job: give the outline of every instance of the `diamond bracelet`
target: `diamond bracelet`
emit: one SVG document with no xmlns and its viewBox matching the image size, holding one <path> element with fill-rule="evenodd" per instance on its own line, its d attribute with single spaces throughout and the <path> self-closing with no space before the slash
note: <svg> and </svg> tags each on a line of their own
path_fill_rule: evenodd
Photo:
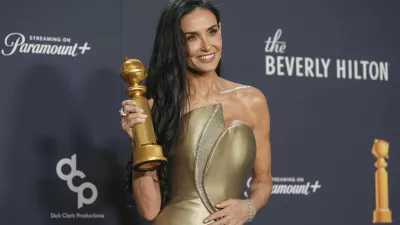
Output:
<svg viewBox="0 0 400 225">
<path fill-rule="evenodd" d="M 248 199 L 244 200 L 246 201 L 249 209 L 249 215 L 246 221 L 244 222 L 246 223 L 251 222 L 253 219 L 255 214 L 255 210 L 254 205 L 252 201 Z"/>
</svg>

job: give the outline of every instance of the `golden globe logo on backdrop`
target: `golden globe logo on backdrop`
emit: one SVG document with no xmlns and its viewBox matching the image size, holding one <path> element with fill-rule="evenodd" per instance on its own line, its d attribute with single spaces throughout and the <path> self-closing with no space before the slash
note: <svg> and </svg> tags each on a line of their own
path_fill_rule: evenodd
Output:
<svg viewBox="0 0 400 225">
<path fill-rule="evenodd" d="M 267 76 L 307 78 L 325 79 L 333 77 L 337 79 L 362 80 L 383 81 L 389 81 L 389 62 L 343 59 L 333 60 L 329 58 L 315 58 L 299 56 L 287 56 L 281 54 L 286 54 L 289 45 L 285 41 L 281 40 L 283 33 L 282 29 L 278 29 L 275 33 L 273 37 L 269 37 L 265 42 L 265 53 L 267 53 L 265 57 L 265 72 Z M 331 70 L 335 70 L 334 74 L 329 74 Z"/>
<path fill-rule="evenodd" d="M 375 177 L 375 204 L 376 206 L 373 212 L 373 223 L 393 223 L 392 216 L 392 212 L 389 207 L 389 176 L 387 171 L 388 163 L 384 160 L 389 158 L 389 142 L 385 141 L 386 140 L 375 139 L 371 152 L 376 157 L 376 161 L 374 164 L 376 168 Z"/>
<path fill-rule="evenodd" d="M 25 36 L 25 35 L 21 33 L 15 32 L 16 33 L 11 33 L 5 36 L 4 41 L 4 45 L 1 50 L 1 54 L 4 56 L 11 56 L 17 54 L 33 54 L 57 56 L 66 56 L 75 57 L 80 55 L 84 55 L 87 51 L 92 50 L 87 41 L 82 44 L 76 42 L 74 43 L 71 38 L 63 37 L 55 37 L 45 36 L 29 35 Z"/>
</svg>

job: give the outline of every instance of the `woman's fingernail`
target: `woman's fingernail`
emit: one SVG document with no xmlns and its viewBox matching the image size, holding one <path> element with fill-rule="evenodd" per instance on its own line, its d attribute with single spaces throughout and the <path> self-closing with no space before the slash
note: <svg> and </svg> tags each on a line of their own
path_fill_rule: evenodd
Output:
<svg viewBox="0 0 400 225">
<path fill-rule="evenodd" d="M 147 115 L 145 114 L 143 114 L 143 118 L 147 118 Z"/>
<path fill-rule="evenodd" d="M 206 219 L 205 218 L 204 223 L 207 223 L 209 221 Z"/>
</svg>

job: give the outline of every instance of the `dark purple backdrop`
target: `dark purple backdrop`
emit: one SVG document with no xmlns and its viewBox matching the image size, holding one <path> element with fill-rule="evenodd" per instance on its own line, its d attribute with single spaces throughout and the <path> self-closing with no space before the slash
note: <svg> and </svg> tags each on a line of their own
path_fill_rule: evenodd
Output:
<svg viewBox="0 0 400 225">
<path fill-rule="evenodd" d="M 390 208 L 393 212 L 394 225 L 399 218 L 400 136 L 399 76 L 400 46 L 399 3 L 387 1 L 346 1 L 319 2 L 315 1 L 241 1 L 215 0 L 222 14 L 224 45 L 223 49 L 224 77 L 232 81 L 257 87 L 266 95 L 271 112 L 272 168 L 274 179 L 274 192 L 267 206 L 260 210 L 252 224 L 301 225 L 372 224 L 372 213 L 375 207 L 374 178 L 374 159 L 371 149 L 375 137 L 390 142 L 390 156 L 388 160 Z M 135 209 L 127 206 L 130 196 L 124 191 L 123 180 L 125 165 L 131 153 L 129 138 L 121 131 L 118 111 L 121 101 L 126 99 L 124 84 L 118 76 L 123 57 L 138 58 L 147 64 L 151 51 L 158 15 L 166 1 L 105 0 L 101 1 L 26 1 L 5 0 L 0 3 L 0 161 L 0 224 L 32 224 L 36 225 L 71 224 L 130 224 L 147 224 L 137 214 Z M 95 201 L 78 208 L 78 197 L 56 173 L 57 163 L 64 158 L 70 158 L 76 153 L 76 169 L 85 173 L 85 178 L 73 177 L 73 184 L 77 186 L 92 183 L 98 195 Z M 359 63 L 358 70 L 361 80 L 355 78 L 353 65 L 353 79 L 337 79 L 337 59 Z M 265 52 L 267 38 L 273 39 L 277 30 L 281 30 L 280 43 L 286 46 L 282 52 Z M 71 55 L 40 54 L 40 45 L 54 45 L 54 54 L 61 45 L 71 46 Z M 61 218 L 76 213 L 85 216 L 99 216 L 105 218 Z M 282 71 L 267 75 L 267 68 L 279 66 Z M 302 189 L 299 193 L 290 194 L 284 191 L 285 187 Z M 325 74 L 321 61 L 330 59 L 330 63 Z M 87 199 L 93 193 L 88 189 L 80 189 Z M 314 73 L 314 77 L 305 77 L 306 66 Z M 293 75 L 287 75 L 293 62 Z M 62 171 L 67 175 L 70 171 L 66 166 Z M 377 70 L 378 80 L 371 79 Z M 361 62 L 368 66 L 365 74 Z M 20 44 L 12 53 L 15 43 Z M 42 37 L 55 37 L 46 41 Z M 318 70 L 322 77 L 317 77 Z"/>
</svg>

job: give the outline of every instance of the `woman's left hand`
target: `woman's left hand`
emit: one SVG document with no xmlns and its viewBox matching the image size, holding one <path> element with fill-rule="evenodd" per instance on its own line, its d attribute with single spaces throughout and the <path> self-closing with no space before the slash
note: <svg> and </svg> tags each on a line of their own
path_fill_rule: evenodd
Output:
<svg viewBox="0 0 400 225">
<path fill-rule="evenodd" d="M 209 216 L 205 219 L 204 223 L 208 223 L 208 222 L 216 219 L 220 219 L 210 224 L 215 225 L 240 225 L 244 224 L 247 219 L 249 215 L 249 210 L 247 202 L 245 200 L 235 199 L 230 199 L 225 201 L 224 201 L 216 205 L 216 207 L 221 209 L 221 210 L 214 213 Z"/>
</svg>

